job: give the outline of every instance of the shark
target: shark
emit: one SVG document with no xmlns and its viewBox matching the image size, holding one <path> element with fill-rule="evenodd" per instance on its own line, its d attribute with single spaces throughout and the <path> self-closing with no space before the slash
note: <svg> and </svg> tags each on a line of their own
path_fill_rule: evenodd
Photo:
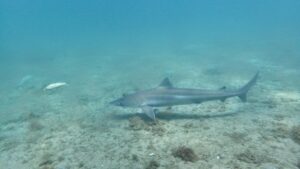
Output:
<svg viewBox="0 0 300 169">
<path fill-rule="evenodd" d="M 219 100 L 223 102 L 228 98 L 235 97 L 239 97 L 242 102 L 247 102 L 247 94 L 250 89 L 254 86 L 259 76 L 259 72 L 257 72 L 246 84 L 239 88 L 235 89 L 228 89 L 224 86 L 218 89 L 199 89 L 181 88 L 177 88 L 173 86 L 168 77 L 164 78 L 160 84 L 156 87 L 151 89 L 139 91 L 129 94 L 123 94 L 122 97 L 110 102 L 111 105 L 122 107 L 141 108 L 142 112 L 155 121 L 156 119 L 157 108 L 162 107 L 169 107 L 179 105 L 195 104 L 199 104 L 208 101 Z"/>
</svg>

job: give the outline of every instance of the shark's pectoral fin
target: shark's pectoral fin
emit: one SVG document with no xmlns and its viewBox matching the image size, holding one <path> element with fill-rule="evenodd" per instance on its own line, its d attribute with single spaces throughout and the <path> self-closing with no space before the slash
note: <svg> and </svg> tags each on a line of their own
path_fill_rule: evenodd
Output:
<svg viewBox="0 0 300 169">
<path fill-rule="evenodd" d="M 152 107 L 148 106 L 143 106 L 142 109 L 143 113 L 144 113 L 153 120 L 155 120 L 155 111 Z"/>
</svg>

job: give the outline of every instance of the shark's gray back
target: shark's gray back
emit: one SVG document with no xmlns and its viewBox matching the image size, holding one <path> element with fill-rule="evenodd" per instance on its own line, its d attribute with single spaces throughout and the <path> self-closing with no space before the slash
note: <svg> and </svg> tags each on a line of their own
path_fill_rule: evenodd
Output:
<svg viewBox="0 0 300 169">
<path fill-rule="evenodd" d="M 135 94 L 130 98 L 128 99 L 134 99 L 139 98 L 140 102 L 138 103 L 143 105 L 135 105 L 138 106 L 143 106 L 145 105 L 155 107 L 166 106 L 179 105 L 185 104 L 200 103 L 203 101 L 217 99 L 221 99 L 224 97 L 228 97 L 236 94 L 236 91 L 214 90 L 190 89 L 178 88 L 177 88 L 155 88 L 157 89 L 153 89 L 139 92 Z"/>
</svg>

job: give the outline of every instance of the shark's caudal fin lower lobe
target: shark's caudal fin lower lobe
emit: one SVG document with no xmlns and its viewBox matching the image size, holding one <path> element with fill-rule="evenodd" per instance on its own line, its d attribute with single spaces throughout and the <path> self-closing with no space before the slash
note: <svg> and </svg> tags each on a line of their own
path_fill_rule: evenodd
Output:
<svg viewBox="0 0 300 169">
<path fill-rule="evenodd" d="M 259 72 L 257 72 L 253 78 L 246 84 L 241 88 L 240 87 L 239 92 L 240 94 L 237 96 L 244 102 L 248 101 L 247 100 L 247 94 L 248 92 L 251 88 L 256 82 L 259 75 Z"/>
</svg>

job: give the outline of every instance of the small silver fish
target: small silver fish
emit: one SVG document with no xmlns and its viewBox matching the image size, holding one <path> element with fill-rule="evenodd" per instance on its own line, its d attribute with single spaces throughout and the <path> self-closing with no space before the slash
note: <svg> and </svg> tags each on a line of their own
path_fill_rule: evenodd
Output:
<svg viewBox="0 0 300 169">
<path fill-rule="evenodd" d="M 67 85 L 67 83 L 65 82 L 55 82 L 57 83 L 52 83 L 48 85 L 43 89 L 45 90 L 50 90 L 61 87 Z"/>
</svg>

